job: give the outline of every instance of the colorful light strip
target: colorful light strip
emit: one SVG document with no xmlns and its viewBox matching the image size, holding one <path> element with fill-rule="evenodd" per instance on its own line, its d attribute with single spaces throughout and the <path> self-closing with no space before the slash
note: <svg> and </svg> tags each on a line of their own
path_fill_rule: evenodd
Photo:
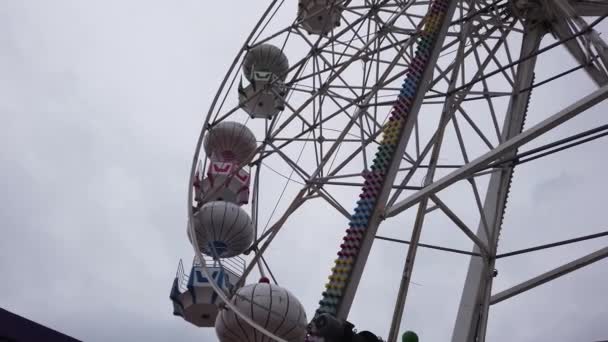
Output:
<svg viewBox="0 0 608 342">
<path fill-rule="evenodd" d="M 429 65 L 429 60 L 433 46 L 446 15 L 449 0 L 433 0 L 428 12 L 424 19 L 424 26 L 417 40 L 417 47 L 415 55 L 407 69 L 407 75 L 399 95 L 393 106 L 389 120 L 383 129 L 382 141 L 376 153 L 370 171 L 363 174 L 365 180 L 359 200 L 352 216 L 342 244 L 324 292 L 315 315 L 326 313 L 336 315 L 344 290 L 350 279 L 352 268 L 359 253 L 361 243 L 364 238 L 368 224 L 377 201 L 378 196 L 385 181 L 385 176 L 389 166 L 395 156 L 395 150 L 402 134 L 409 111 L 416 95 L 423 72 Z"/>
</svg>

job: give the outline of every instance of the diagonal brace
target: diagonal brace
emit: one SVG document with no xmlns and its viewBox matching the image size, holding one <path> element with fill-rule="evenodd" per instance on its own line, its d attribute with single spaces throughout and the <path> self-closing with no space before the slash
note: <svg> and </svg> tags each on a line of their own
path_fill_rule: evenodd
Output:
<svg viewBox="0 0 608 342">
<path fill-rule="evenodd" d="M 431 195 L 432 200 L 452 221 L 457 227 L 465 233 L 479 248 L 483 257 L 487 258 L 490 255 L 487 244 L 485 243 L 469 228 L 467 226 L 449 207 L 435 195 Z"/>
<path fill-rule="evenodd" d="M 491 297 L 490 304 L 495 304 L 527 291 L 555 279 L 608 257 L 608 246 L 595 252 L 566 264 L 547 272 L 513 287 L 496 294 Z"/>
<path fill-rule="evenodd" d="M 484 168 L 491 162 L 498 160 L 509 152 L 514 150 L 573 118 L 579 114 L 608 98 L 608 85 L 605 85 L 578 101 L 546 119 L 518 135 L 501 144 L 495 148 L 421 190 L 390 207 L 385 213 L 384 217 L 392 217 L 404 211 L 419 202 L 423 199 L 432 195 L 459 181 L 470 177 L 480 170 Z"/>
</svg>

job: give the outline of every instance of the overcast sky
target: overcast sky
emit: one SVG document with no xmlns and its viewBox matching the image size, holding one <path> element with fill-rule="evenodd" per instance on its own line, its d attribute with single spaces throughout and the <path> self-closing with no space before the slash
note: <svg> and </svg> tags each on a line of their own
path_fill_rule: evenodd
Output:
<svg viewBox="0 0 608 342">
<path fill-rule="evenodd" d="M 180 257 L 189 261 L 193 255 L 185 234 L 186 184 L 195 140 L 212 97 L 230 62 L 266 6 L 257 1 L 228 2 L 218 5 L 198 0 L 163 1 L 151 0 L 69 1 L 4 0 L 0 2 L 0 223 L 0 306 L 85 341 L 215 341 L 214 331 L 198 329 L 173 316 L 168 292 Z M 602 140 L 517 169 L 500 246 L 502 252 L 605 230 L 606 142 Z M 592 341 L 608 339 L 607 261 L 603 261 L 492 309 L 488 341 Z M 343 217 L 331 212 L 312 227 L 309 218 L 323 203 L 308 205 L 290 220 L 292 228 L 278 239 L 268 258 L 279 278 L 305 304 L 309 317 L 313 313 L 346 223 Z M 468 259 L 421 249 L 408 302 L 404 328 L 416 330 L 424 341 L 446 341 L 450 335 Z M 401 260 L 388 267 L 386 260 L 400 260 L 406 252 L 403 246 L 377 240 L 351 317 L 362 329 L 370 329 L 386 337 L 395 292 L 402 267 Z M 495 288 L 499 290 L 606 245 L 605 239 L 501 262 Z M 533 124 L 596 87 L 581 73 L 555 87 L 537 90 L 531 110 Z M 607 104 L 601 104 L 571 123 L 553 137 L 606 123 Z M 437 230 L 423 235 L 423 240 L 466 249 L 471 247 L 463 236 L 445 242 L 441 221 L 436 221 Z M 408 240 L 412 228 L 390 220 L 384 234 Z M 562 64 L 563 53 L 542 66 L 548 70 Z M 281 261 L 280 254 L 295 248 L 299 253 Z M 388 288 L 386 297 L 376 288 Z"/>
</svg>

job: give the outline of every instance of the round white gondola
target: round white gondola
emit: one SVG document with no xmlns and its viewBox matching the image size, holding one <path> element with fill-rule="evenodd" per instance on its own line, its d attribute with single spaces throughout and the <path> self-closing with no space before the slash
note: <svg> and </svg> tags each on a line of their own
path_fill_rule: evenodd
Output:
<svg viewBox="0 0 608 342">
<path fill-rule="evenodd" d="M 249 128 L 239 123 L 230 121 L 225 121 L 218 124 L 211 129 L 205 137 L 204 144 L 204 148 L 207 155 L 212 161 L 246 163 L 251 161 L 256 148 L 257 148 L 256 138 Z"/>
<path fill-rule="evenodd" d="M 260 44 L 247 52 L 243 62 L 243 72 L 245 77 L 251 82 L 258 80 L 261 77 L 265 78 L 267 74 L 272 74 L 277 79 L 284 81 L 287 75 L 289 68 L 289 64 L 288 59 L 282 51 L 276 46 L 269 44 Z"/>
<path fill-rule="evenodd" d="M 233 203 L 222 201 L 206 202 L 194 215 L 194 228 L 197 239 L 198 246 L 196 246 L 201 252 L 212 257 L 227 258 L 233 257 L 243 253 L 250 246 L 253 241 L 254 235 L 253 224 L 248 214 L 240 207 Z M 192 244 L 192 239 L 188 230 L 188 236 Z"/>
<path fill-rule="evenodd" d="M 238 290 L 232 301 L 240 311 L 248 315 L 255 322 L 281 338 L 289 342 L 303 342 L 305 337 L 307 322 L 304 308 L 295 296 L 287 290 L 276 285 L 264 283 L 259 283 L 246 286 Z M 274 342 L 256 330 L 230 310 L 223 310 L 217 315 L 215 327 L 220 342 L 239 342 L 251 340 L 258 342 Z"/>
<path fill-rule="evenodd" d="M 287 88 L 284 83 L 289 69 L 289 63 L 287 58 L 283 52 L 276 46 L 268 44 L 261 44 L 250 49 L 245 56 L 243 63 L 243 74 L 250 84 L 245 87 L 241 82 L 238 87 L 239 103 L 243 109 L 253 118 L 260 118 L 269 119 L 276 115 L 284 109 L 284 104 L 287 93 Z"/>
</svg>

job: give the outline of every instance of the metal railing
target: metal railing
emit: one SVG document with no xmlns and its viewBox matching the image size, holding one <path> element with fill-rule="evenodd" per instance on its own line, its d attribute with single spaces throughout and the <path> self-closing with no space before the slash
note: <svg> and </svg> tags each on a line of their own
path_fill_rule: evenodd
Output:
<svg viewBox="0 0 608 342">
<path fill-rule="evenodd" d="M 178 290 L 182 293 L 186 291 L 187 291 L 187 285 L 189 278 L 189 276 L 185 273 L 182 260 L 180 259 L 177 270 L 176 275 Z"/>
<path fill-rule="evenodd" d="M 223 258 L 218 260 L 214 260 L 210 259 L 205 260 L 205 267 L 219 267 L 226 271 L 230 272 L 238 277 L 240 277 L 244 272 L 246 265 L 245 260 L 239 256 L 229 258 Z M 193 259 L 193 267 L 200 267 L 201 263 L 196 256 Z"/>
<path fill-rule="evenodd" d="M 213 260 L 211 259 L 205 260 L 205 267 L 219 267 L 226 271 L 227 271 L 240 278 L 244 272 L 246 265 L 245 260 L 238 256 L 236 257 L 228 258 L 217 260 Z M 176 273 L 177 284 L 178 288 L 181 293 L 186 292 L 188 289 L 189 273 L 185 272 L 182 259 L 180 259 Z M 192 263 L 192 267 L 201 267 L 202 265 L 200 261 L 195 256 Z"/>
</svg>

